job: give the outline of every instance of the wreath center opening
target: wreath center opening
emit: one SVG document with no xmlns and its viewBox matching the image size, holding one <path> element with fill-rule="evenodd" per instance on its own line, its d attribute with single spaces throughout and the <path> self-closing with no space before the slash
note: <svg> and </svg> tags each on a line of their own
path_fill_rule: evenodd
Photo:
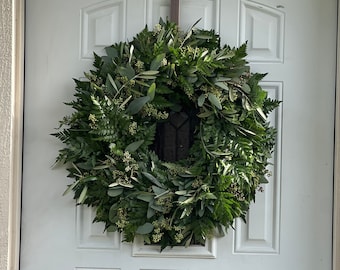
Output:
<svg viewBox="0 0 340 270">
<path fill-rule="evenodd" d="M 193 145 L 195 132 L 198 120 L 195 111 L 191 111 L 187 112 L 183 110 L 179 112 L 171 111 L 169 114 L 169 118 L 165 122 L 157 123 L 157 129 L 154 144 L 154 150 L 157 155 L 159 159 L 168 162 L 173 162 L 187 158 L 189 154 L 190 147 Z"/>
</svg>

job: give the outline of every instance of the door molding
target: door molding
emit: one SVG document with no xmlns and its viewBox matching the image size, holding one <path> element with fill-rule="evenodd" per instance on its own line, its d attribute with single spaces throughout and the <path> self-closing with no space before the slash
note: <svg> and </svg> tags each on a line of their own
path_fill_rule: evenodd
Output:
<svg viewBox="0 0 340 270">
<path fill-rule="evenodd" d="M 340 166 L 337 165 L 340 164 L 340 1 L 338 0 L 338 7 L 337 30 L 337 49 L 336 82 L 336 93 L 335 116 L 335 126 L 334 133 L 335 131 L 334 152 L 334 175 L 333 198 L 333 260 L 333 270 L 340 270 Z"/>
<path fill-rule="evenodd" d="M 23 131 L 23 110 L 24 88 L 24 30 L 25 8 L 25 0 L 14 0 L 10 3 L 12 12 L 10 17 L 12 29 L 11 30 L 12 37 L 11 44 L 11 63 L 10 67 L 11 77 L 10 88 L 1 90 L 8 91 L 11 98 L 11 102 L 9 106 L 11 111 L 10 128 L 9 132 L 10 136 L 9 142 L 10 148 L 10 155 L 6 158 L 8 161 L 9 174 L 8 185 L 8 247 L 7 268 L 0 265 L 0 270 L 19 270 L 20 239 L 21 195 L 22 169 L 22 153 Z M 0 220 L 0 227 L 5 227 Z"/>
<path fill-rule="evenodd" d="M 7 257 L 3 258 L 7 265 L 0 262 L 0 270 L 19 270 L 20 233 L 21 197 L 22 161 L 23 118 L 24 80 L 24 38 L 25 0 L 8 0 L 7 2 L 12 11 L 10 16 L 0 17 L 0 25 L 11 25 L 10 31 L 13 39 L 5 39 L 5 45 L 11 49 L 11 62 L 8 66 L 0 67 L 0 78 L 2 78 L 2 72 L 10 72 L 11 76 L 10 87 L 0 90 L 7 91 L 11 98 L 10 104 L 4 108 L 0 107 L 0 113 L 10 109 L 11 113 L 9 125 L 0 127 L 2 129 L 0 135 L 4 133 L 10 134 L 8 143 L 10 150 L 8 156 L 2 156 L 1 159 L 6 161 L 7 171 L 1 173 L 8 173 L 9 177 L 4 183 L 0 181 L 0 185 L 5 184 L 8 192 L 8 200 L 0 201 L 4 208 L 8 208 L 8 214 L 5 210 L 5 215 L 4 219 L 0 219 L 0 227 L 4 228 L 8 226 L 7 239 L 7 249 L 8 247 Z M 334 207 L 333 220 L 333 270 L 340 270 L 340 166 L 336 166 L 340 161 L 340 54 L 340 6 L 338 1 L 338 18 L 337 51 L 336 99 L 334 158 L 334 198 L 333 203 Z"/>
</svg>

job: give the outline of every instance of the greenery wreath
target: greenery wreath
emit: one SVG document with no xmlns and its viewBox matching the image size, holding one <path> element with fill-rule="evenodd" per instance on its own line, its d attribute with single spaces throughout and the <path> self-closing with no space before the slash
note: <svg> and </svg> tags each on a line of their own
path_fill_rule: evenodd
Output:
<svg viewBox="0 0 340 270">
<path fill-rule="evenodd" d="M 192 28 L 183 34 L 175 23 L 160 21 L 151 32 L 146 28 L 134 37 L 131 42 L 123 42 L 107 47 L 105 56 L 94 55 L 94 69 L 85 74 L 86 80 L 75 80 L 76 88 L 75 99 L 67 104 L 75 110 L 72 114 L 63 118 L 57 133 L 52 134 L 61 140 L 66 146 L 58 152 L 57 163 L 67 164 L 68 175 L 75 180 L 65 192 L 73 191 L 78 204 L 83 204 L 97 208 L 94 222 L 105 222 L 105 230 L 123 232 L 125 241 L 132 242 L 137 235 L 142 235 L 146 244 L 158 244 L 162 248 L 178 245 L 204 244 L 206 239 L 218 235 L 223 235 L 237 217 L 245 218 L 250 202 L 255 199 L 255 194 L 261 183 L 266 183 L 267 167 L 275 142 L 276 132 L 267 119 L 267 115 L 279 105 L 279 101 L 270 99 L 258 83 L 265 75 L 251 73 L 246 61 L 246 44 L 236 48 L 220 45 L 220 37 L 212 30 L 208 31 Z M 168 121 L 171 115 L 185 112 L 192 120 L 190 131 L 191 140 L 189 150 L 185 157 L 174 160 L 163 160 L 155 149 L 158 139 L 167 139 L 159 130 L 160 126 Z"/>
</svg>

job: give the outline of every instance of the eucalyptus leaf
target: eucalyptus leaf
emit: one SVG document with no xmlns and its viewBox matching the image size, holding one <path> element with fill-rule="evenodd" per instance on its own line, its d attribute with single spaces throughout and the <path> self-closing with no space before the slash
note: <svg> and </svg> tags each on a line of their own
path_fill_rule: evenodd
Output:
<svg viewBox="0 0 340 270">
<path fill-rule="evenodd" d="M 129 65 L 128 65 L 125 67 L 121 66 L 117 67 L 117 70 L 121 76 L 126 77 L 130 80 L 134 78 L 135 74 L 135 72 L 133 68 Z"/>
<path fill-rule="evenodd" d="M 108 190 L 108 193 L 107 191 L 108 196 L 112 197 L 116 197 L 122 194 L 124 189 L 122 188 L 112 188 Z"/>
<path fill-rule="evenodd" d="M 153 184 L 152 189 L 156 195 L 159 195 L 164 193 L 168 191 L 164 189 L 154 185 Z"/>
<path fill-rule="evenodd" d="M 208 96 L 208 98 L 212 105 L 213 105 L 220 110 L 222 110 L 222 106 L 219 98 L 215 95 L 211 93 L 209 93 Z"/>
<path fill-rule="evenodd" d="M 148 207 L 147 214 L 147 218 L 149 219 L 155 215 L 156 213 L 156 211 L 150 207 Z"/>
<path fill-rule="evenodd" d="M 156 87 L 156 84 L 154 83 L 152 83 L 148 90 L 147 94 L 149 97 L 151 102 L 154 98 L 155 96 Z"/>
<path fill-rule="evenodd" d="M 132 101 L 131 102 L 126 110 L 126 111 L 132 115 L 133 115 L 139 112 L 143 107 L 146 103 L 150 101 L 150 97 L 148 96 L 145 96 L 137 98 Z"/>
<path fill-rule="evenodd" d="M 152 60 L 150 67 L 151 70 L 158 70 L 161 66 L 162 62 L 165 57 L 165 53 L 162 53 L 158 55 Z"/>
<path fill-rule="evenodd" d="M 263 111 L 260 107 L 257 107 L 256 109 L 257 111 L 264 121 L 267 121 L 267 118 Z"/>
<path fill-rule="evenodd" d="M 203 106 L 206 96 L 205 98 L 205 94 L 201 94 L 198 98 L 198 106 L 201 107 Z"/>
<path fill-rule="evenodd" d="M 136 151 L 144 142 L 144 140 L 140 140 L 135 142 L 134 142 L 128 145 L 125 149 L 125 151 L 132 153 Z"/>
<path fill-rule="evenodd" d="M 221 88 L 225 90 L 229 91 L 229 87 L 228 87 L 227 83 L 226 83 L 223 81 L 219 81 L 215 82 L 215 84 L 216 85 Z"/>
<path fill-rule="evenodd" d="M 142 75 L 146 76 L 150 76 L 159 74 L 159 71 L 157 70 L 147 70 L 149 71 L 144 71 L 140 73 L 139 74 L 138 76 Z"/>
<path fill-rule="evenodd" d="M 62 195 L 65 196 L 66 195 L 71 191 L 78 185 L 79 181 L 78 179 L 77 181 L 76 181 L 72 184 L 68 186 L 68 187 L 64 192 Z"/>
<path fill-rule="evenodd" d="M 86 199 L 87 191 L 88 191 L 88 187 L 89 186 L 85 185 L 77 201 L 78 204 L 83 204 Z"/>
<path fill-rule="evenodd" d="M 105 50 L 107 54 L 110 58 L 114 58 L 118 57 L 118 53 L 117 49 L 111 46 L 110 47 L 106 47 Z"/>
<path fill-rule="evenodd" d="M 245 93 L 249 94 L 251 91 L 251 89 L 249 85 L 245 83 L 245 84 L 242 85 L 242 89 Z"/>
<path fill-rule="evenodd" d="M 199 118 L 206 118 L 214 114 L 213 113 L 212 111 L 206 111 L 204 112 L 203 112 L 197 115 Z"/>
<path fill-rule="evenodd" d="M 116 92 L 118 92 L 118 88 L 115 82 L 110 74 L 108 72 L 107 77 L 107 81 L 109 82 Z"/>
<path fill-rule="evenodd" d="M 147 222 L 147 223 L 144 224 L 138 227 L 136 231 L 137 234 L 142 234 L 142 235 L 150 233 L 153 231 L 154 227 L 152 224 Z"/>
<path fill-rule="evenodd" d="M 161 188 L 164 186 L 154 177 L 154 176 L 147 172 L 142 172 L 143 175 L 149 180 L 157 186 Z"/>
<path fill-rule="evenodd" d="M 143 201 L 147 202 L 151 202 L 153 200 L 154 196 L 152 193 L 143 193 L 138 195 L 137 194 L 137 198 Z"/>
</svg>

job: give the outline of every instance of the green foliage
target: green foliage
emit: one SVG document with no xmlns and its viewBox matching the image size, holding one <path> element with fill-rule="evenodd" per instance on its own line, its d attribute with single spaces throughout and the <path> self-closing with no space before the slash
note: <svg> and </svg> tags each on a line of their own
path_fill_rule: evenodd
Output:
<svg viewBox="0 0 340 270">
<path fill-rule="evenodd" d="M 75 99 L 66 104 L 74 109 L 73 115 L 64 117 L 58 132 L 53 135 L 65 144 L 56 160 L 67 165 L 69 176 L 75 180 L 64 193 L 73 191 L 76 202 L 97 208 L 95 221 L 104 222 L 107 230 L 124 232 L 125 241 L 132 241 L 136 235 L 143 235 L 145 243 L 160 245 L 162 249 L 168 246 L 198 244 L 204 244 L 205 240 L 229 228 L 237 217 L 244 218 L 260 184 L 266 182 L 267 167 L 275 142 L 275 130 L 266 120 L 269 113 L 279 105 L 278 101 L 269 99 L 266 93 L 258 84 L 265 74 L 252 74 L 245 60 L 246 44 L 238 48 L 220 47 L 220 37 L 213 31 L 192 29 L 187 33 L 181 33 L 174 23 L 161 21 L 152 31 L 145 28 L 130 42 L 121 42 L 106 48 L 106 56 L 94 55 L 94 69 L 85 74 L 87 81 L 75 80 Z M 184 109 L 196 111 L 199 120 L 195 132 L 193 145 L 187 158 L 173 163 L 161 161 L 151 149 L 155 139 L 157 123 L 165 121 L 171 111 L 180 111 Z"/>
</svg>

